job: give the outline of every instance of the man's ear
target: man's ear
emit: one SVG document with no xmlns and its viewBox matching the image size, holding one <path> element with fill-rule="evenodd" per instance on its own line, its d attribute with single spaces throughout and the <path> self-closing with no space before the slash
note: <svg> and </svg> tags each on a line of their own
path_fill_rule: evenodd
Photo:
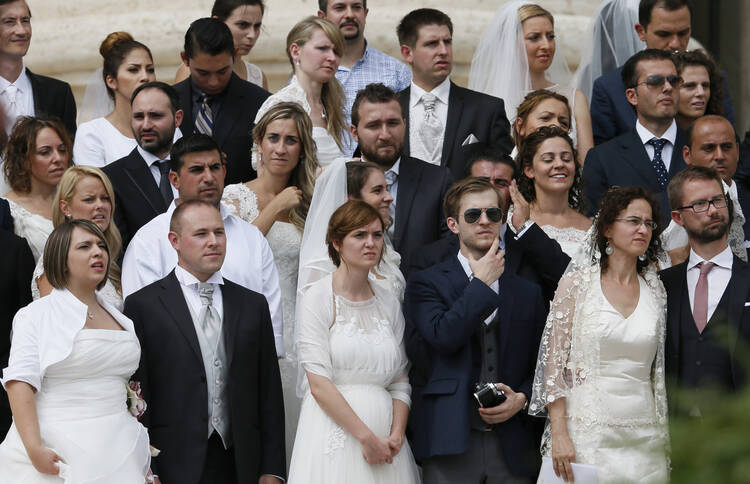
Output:
<svg viewBox="0 0 750 484">
<path fill-rule="evenodd" d="M 169 175 L 169 180 L 170 182 L 174 187 L 176 189 L 179 191 L 180 186 L 180 182 L 179 175 L 174 170 L 170 170 Z"/>
<path fill-rule="evenodd" d="M 350 127 L 350 131 L 353 137 L 355 142 L 359 143 L 358 135 L 358 131 L 356 126 L 355 125 L 351 125 Z"/>
<path fill-rule="evenodd" d="M 413 50 L 410 46 L 406 45 L 401 45 L 400 48 L 401 54 L 403 58 L 407 63 L 411 65 L 413 62 Z"/>
<path fill-rule="evenodd" d="M 639 23 L 635 23 L 634 27 L 640 40 L 644 42 L 646 42 L 646 27 Z"/>
<path fill-rule="evenodd" d="M 175 251 L 179 252 L 179 237 L 177 233 L 172 231 L 171 230 L 168 234 L 168 239 L 171 245 Z"/>
<path fill-rule="evenodd" d="M 184 64 L 189 67 L 189 57 L 187 56 L 185 51 L 184 50 L 179 53 Z"/>
<path fill-rule="evenodd" d="M 682 219 L 682 214 L 680 210 L 671 210 L 670 215 L 671 219 L 678 225 L 681 227 L 684 227 L 684 222 Z"/>
<path fill-rule="evenodd" d="M 636 90 L 636 88 L 627 88 L 625 91 L 625 96 L 628 102 L 633 106 L 637 106 L 638 102 L 638 96 Z"/>
<path fill-rule="evenodd" d="M 685 145 L 684 147 L 683 145 L 683 158 L 686 164 L 689 165 L 693 165 L 691 157 L 691 151 L 689 146 Z"/>
<path fill-rule="evenodd" d="M 450 231 L 455 234 L 458 235 L 459 232 L 458 227 L 458 223 L 456 219 L 452 217 L 447 217 L 446 222 L 446 224 Z"/>
</svg>

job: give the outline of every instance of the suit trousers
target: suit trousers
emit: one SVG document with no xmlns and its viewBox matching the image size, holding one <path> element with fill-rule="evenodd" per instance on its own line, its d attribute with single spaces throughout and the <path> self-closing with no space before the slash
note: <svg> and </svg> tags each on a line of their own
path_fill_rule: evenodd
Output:
<svg viewBox="0 0 750 484">
<path fill-rule="evenodd" d="M 215 430 L 208 440 L 207 446 L 206 457 L 203 472 L 199 484 L 237 484 L 237 479 L 234 454 L 234 448 L 225 449 L 221 438 Z"/>
<path fill-rule="evenodd" d="M 502 449 L 501 438 L 497 430 L 489 431 L 482 431 L 471 429 L 469 449 L 464 454 L 436 456 L 423 460 L 422 467 L 424 484 L 532 484 L 534 480 L 527 477 L 516 477 L 511 474 L 506 464 Z"/>
</svg>

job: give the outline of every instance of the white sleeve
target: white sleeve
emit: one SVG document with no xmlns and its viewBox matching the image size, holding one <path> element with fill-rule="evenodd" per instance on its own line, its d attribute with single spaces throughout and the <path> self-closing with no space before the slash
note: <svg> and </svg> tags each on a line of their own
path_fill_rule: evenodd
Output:
<svg viewBox="0 0 750 484">
<path fill-rule="evenodd" d="M 73 151 L 73 160 L 76 165 L 86 165 L 100 168 L 104 167 L 106 163 L 104 146 L 98 132 L 88 123 L 81 124 L 76 133 Z"/>
<path fill-rule="evenodd" d="M 157 261 L 152 260 L 150 255 L 154 254 L 158 257 L 160 252 L 158 245 L 155 247 L 148 247 L 142 236 L 140 229 L 131 240 L 125 253 L 122 266 L 121 280 L 123 300 L 128 296 L 164 276 L 157 272 L 161 264 Z"/>
<path fill-rule="evenodd" d="M 333 323 L 333 317 L 332 292 L 323 290 L 321 285 L 317 284 L 304 293 L 300 300 L 300 309 L 298 313 L 300 318 L 297 322 L 296 350 L 301 372 L 309 372 L 332 380 L 333 374 L 330 350 L 330 328 Z"/>
<path fill-rule="evenodd" d="M 262 292 L 267 300 L 272 322 L 277 355 L 280 358 L 285 356 L 285 352 L 283 338 L 283 315 L 281 307 L 281 295 L 278 272 L 275 263 L 272 251 L 267 241 L 260 231 L 253 227 L 259 241 L 262 272 Z"/>
<path fill-rule="evenodd" d="M 41 373 L 38 336 L 38 327 L 32 315 L 28 309 L 21 309 L 14 318 L 12 328 L 12 338 L 8 366 L 3 372 L 2 384 L 4 388 L 9 381 L 23 381 L 38 390 L 41 385 Z"/>
</svg>

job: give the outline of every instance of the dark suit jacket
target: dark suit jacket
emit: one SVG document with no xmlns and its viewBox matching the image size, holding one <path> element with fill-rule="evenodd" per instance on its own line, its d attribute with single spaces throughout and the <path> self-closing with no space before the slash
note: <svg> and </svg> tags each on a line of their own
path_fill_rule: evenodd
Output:
<svg viewBox="0 0 750 484">
<path fill-rule="evenodd" d="M 626 133 L 634 128 L 637 119 L 635 111 L 625 97 L 625 89 L 622 79 L 622 66 L 601 76 L 594 81 L 591 100 L 591 110 L 592 124 L 595 146 Z M 734 125 L 733 110 L 728 84 L 725 76 L 724 85 L 724 104 L 725 116 Z"/>
<path fill-rule="evenodd" d="M 0 198 L 0 230 L 4 230 L 13 233 L 14 231 L 14 221 L 11 214 L 9 204 L 7 200 L 3 198 Z"/>
<path fill-rule="evenodd" d="M 750 344 L 750 306 L 745 305 L 750 299 L 750 265 L 734 255 L 731 278 L 726 290 L 729 291 L 728 309 L 729 335 L 729 347 L 731 371 L 731 378 L 735 390 L 741 390 L 745 383 L 747 374 L 746 361 L 741 361 L 737 356 L 739 355 L 738 346 L 745 346 L 745 355 Z M 660 272 L 660 276 L 667 293 L 667 329 L 665 346 L 665 363 L 667 375 L 672 377 L 673 382 L 679 379 L 680 359 L 681 354 L 680 341 L 680 322 L 681 306 L 688 293 L 686 277 L 687 261 Z"/>
<path fill-rule="evenodd" d="M 42 115 L 57 117 L 62 121 L 72 140 L 75 136 L 76 128 L 76 107 L 75 100 L 70 85 L 67 83 L 50 77 L 34 74 L 27 67 L 26 71 L 32 87 L 35 113 L 37 116 Z"/>
<path fill-rule="evenodd" d="M 103 169 L 112 183 L 115 193 L 115 211 L 113 215 L 114 220 L 122 236 L 124 253 L 130 240 L 140 228 L 158 215 L 165 212 L 168 207 L 165 203 L 151 172 L 145 161 L 136 148 L 125 157 L 107 165 Z"/>
<path fill-rule="evenodd" d="M 243 182 L 255 178 L 256 174 L 251 165 L 251 151 L 253 143 L 251 134 L 257 112 L 270 93 L 251 83 L 243 80 L 233 73 L 226 90 L 221 109 L 218 114 L 218 119 L 214 119 L 213 137 L 227 158 L 227 171 L 225 181 L 225 185 Z M 195 132 L 193 106 L 193 89 L 190 77 L 189 78 L 173 86 L 180 96 L 180 105 L 184 112 L 184 118 L 181 128 L 185 136 Z"/>
<path fill-rule="evenodd" d="M 484 145 L 499 148 L 509 154 L 513 149 L 514 145 L 510 137 L 510 125 L 506 117 L 503 100 L 492 96 L 458 86 L 451 82 L 447 120 L 441 162 L 441 166 L 448 168 L 456 181 L 464 177 L 466 159 L 470 154 L 471 145 L 462 146 L 463 142 L 472 134 Z M 410 156 L 409 137 L 409 129 L 410 115 L 409 107 L 410 87 L 398 93 L 406 124 L 406 138 L 404 148 L 404 154 Z"/>
<path fill-rule="evenodd" d="M 412 406 L 409 424 L 412 449 L 418 461 L 434 456 L 462 454 L 469 448 L 472 412 L 477 411 L 471 400 L 471 386 L 478 381 L 482 356 L 480 348 L 479 333 L 484 327 L 483 320 L 499 307 L 498 351 L 495 355 L 500 380 L 517 392 L 522 392 L 530 399 L 539 343 L 545 322 L 544 304 L 538 287 L 506 271 L 499 280 L 499 295 L 477 278 L 469 281 L 456 257 L 413 275 L 407 284 L 404 307 L 407 324 L 415 326 L 426 343 L 432 366 L 426 385 L 412 384 Z M 513 474 L 531 477 L 538 474 L 540 461 L 534 418 L 520 410 L 516 415 L 498 426 L 506 462 Z M 406 350 L 411 359 L 411 349 L 407 340 Z"/>
<path fill-rule="evenodd" d="M 601 198 L 612 186 L 639 186 L 653 193 L 658 200 L 664 222 L 669 222 L 670 210 L 666 188 L 662 190 L 657 182 L 656 173 L 639 136 L 633 127 L 630 131 L 590 150 L 586 156 L 583 173 L 584 189 L 588 212 L 591 217 L 597 212 Z M 686 134 L 678 129 L 668 174 L 669 180 L 686 166 L 681 152 L 686 140 Z"/>
<path fill-rule="evenodd" d="M 133 320 L 141 346 L 141 362 L 134 379 L 140 381 L 148 407 L 142 422 L 148 427 L 152 445 L 161 450 L 161 455 L 152 460 L 152 468 L 165 483 L 198 484 L 206 458 L 208 416 L 206 374 L 196 333 L 181 287 L 173 271 L 166 277 L 147 286 L 126 299 L 124 313 Z M 257 482 L 260 476 L 266 474 L 285 477 L 284 414 L 280 376 L 269 310 L 265 297 L 225 279 L 222 291 L 224 313 L 222 329 L 229 367 L 227 390 L 237 481 L 243 483 Z"/>
<path fill-rule="evenodd" d="M 401 267 L 403 272 L 409 265 L 409 257 L 413 251 L 442 237 L 449 233 L 446 225 L 442 207 L 444 196 L 453 181 L 449 172 L 442 168 L 408 156 L 402 156 L 400 160 L 397 190 L 393 245 L 402 258 Z"/>
<path fill-rule="evenodd" d="M 735 180 L 737 187 L 737 192 L 740 206 L 745 217 L 745 223 L 743 227 L 745 239 L 746 241 L 750 240 L 750 190 L 742 183 Z"/>
<path fill-rule="evenodd" d="M 26 240 L 6 230 L 0 230 L 0 294 L 3 294 L 0 298 L 0 367 L 5 368 L 8 362 L 10 346 L 10 339 L 13 319 L 17 311 L 32 301 L 30 284 L 35 266 L 35 261 Z M 2 390 L 0 397 L 0 435 L 5 435 L 11 424 L 11 412 L 6 392 Z"/>
</svg>

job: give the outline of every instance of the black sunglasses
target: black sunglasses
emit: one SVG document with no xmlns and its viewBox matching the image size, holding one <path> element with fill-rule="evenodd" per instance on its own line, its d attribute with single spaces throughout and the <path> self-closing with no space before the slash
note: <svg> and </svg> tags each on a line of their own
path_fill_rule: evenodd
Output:
<svg viewBox="0 0 750 484">
<path fill-rule="evenodd" d="M 482 209 L 478 208 L 473 208 L 467 209 L 464 213 L 464 218 L 467 223 L 472 224 L 476 223 L 480 218 L 482 213 L 485 212 L 490 222 L 495 223 L 500 222 L 502 218 L 502 210 L 497 207 L 490 207 Z"/>
<path fill-rule="evenodd" d="M 665 85 L 665 81 L 670 83 L 673 88 L 678 88 L 682 84 L 683 80 L 679 75 L 670 75 L 666 76 L 660 75 L 652 75 L 648 76 L 644 82 L 637 83 L 635 87 L 642 84 L 646 84 L 650 88 L 661 87 Z"/>
</svg>

